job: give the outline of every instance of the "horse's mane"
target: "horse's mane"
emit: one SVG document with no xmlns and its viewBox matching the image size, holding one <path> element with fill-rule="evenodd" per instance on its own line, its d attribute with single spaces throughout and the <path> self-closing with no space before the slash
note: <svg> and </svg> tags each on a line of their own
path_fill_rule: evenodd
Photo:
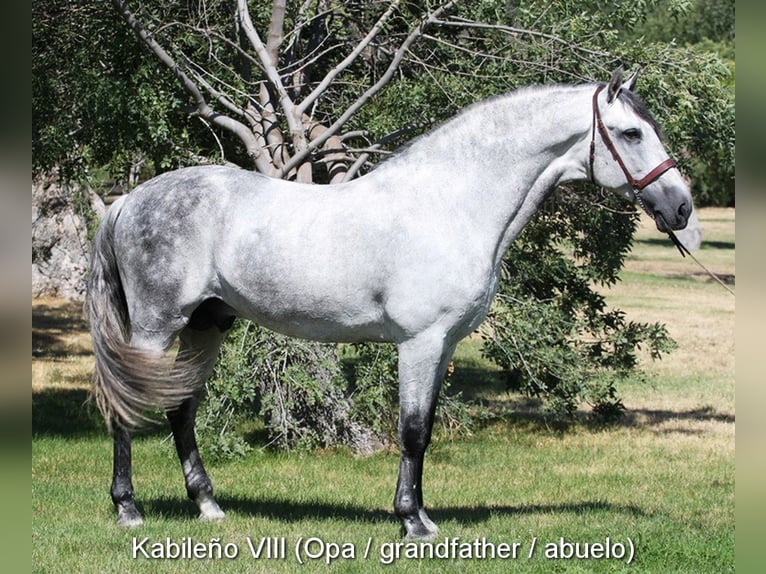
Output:
<svg viewBox="0 0 766 574">
<path fill-rule="evenodd" d="M 373 169 L 376 169 L 392 160 L 402 156 L 416 144 L 429 137 L 435 132 L 439 131 L 451 124 L 456 125 L 462 117 L 470 113 L 476 109 L 490 105 L 500 100 L 513 98 L 536 91 L 543 91 L 558 87 L 577 87 L 572 85 L 560 84 L 550 84 L 546 85 L 526 85 L 504 93 L 493 95 L 467 105 L 444 117 L 434 118 L 427 122 L 423 122 L 418 125 L 406 127 L 399 131 L 411 131 L 407 128 L 427 127 L 428 129 L 411 139 L 396 147 L 393 153 L 378 163 Z"/>
<path fill-rule="evenodd" d="M 505 93 L 494 95 L 463 107 L 451 116 L 432 120 L 413 127 L 429 127 L 426 131 L 397 147 L 391 155 L 377 164 L 376 168 L 387 163 L 392 159 L 402 156 L 417 143 L 450 124 L 457 124 L 460 118 L 478 108 L 486 106 L 503 99 L 513 99 L 526 95 L 560 89 L 581 89 L 589 87 L 607 86 L 603 83 L 591 84 L 576 84 L 555 83 L 551 84 L 540 84 L 523 86 Z M 630 109 L 643 120 L 648 123 L 660 138 L 664 139 L 659 126 L 640 97 L 632 91 L 620 90 L 618 98 L 627 104 Z M 409 126 L 402 131 L 410 131 Z"/>
</svg>

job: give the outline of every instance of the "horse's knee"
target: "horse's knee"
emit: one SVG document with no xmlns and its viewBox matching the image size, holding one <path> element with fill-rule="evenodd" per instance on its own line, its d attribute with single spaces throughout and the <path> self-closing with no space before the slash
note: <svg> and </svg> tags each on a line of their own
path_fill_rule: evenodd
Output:
<svg viewBox="0 0 766 574">
<path fill-rule="evenodd" d="M 423 417 L 413 415 L 400 418 L 398 433 L 402 452 L 412 455 L 422 455 L 429 445 L 431 436 L 431 421 Z"/>
</svg>

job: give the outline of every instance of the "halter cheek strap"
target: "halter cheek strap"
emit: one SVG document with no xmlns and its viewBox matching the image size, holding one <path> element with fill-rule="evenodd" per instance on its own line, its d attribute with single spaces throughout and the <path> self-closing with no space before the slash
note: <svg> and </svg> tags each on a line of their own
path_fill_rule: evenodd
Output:
<svg viewBox="0 0 766 574">
<path fill-rule="evenodd" d="M 606 147 L 611 153 L 613 158 L 618 164 L 625 175 L 627 180 L 637 195 L 646 187 L 657 179 L 670 169 L 676 167 L 676 163 L 672 159 L 668 158 L 653 169 L 640 180 L 635 179 L 630 172 L 619 154 L 602 120 L 598 105 L 598 96 L 603 89 L 603 86 L 599 86 L 592 97 L 592 106 L 593 112 L 592 133 L 589 157 L 589 176 L 591 181 L 595 184 L 594 171 L 595 149 L 596 130 L 597 129 Z"/>
</svg>

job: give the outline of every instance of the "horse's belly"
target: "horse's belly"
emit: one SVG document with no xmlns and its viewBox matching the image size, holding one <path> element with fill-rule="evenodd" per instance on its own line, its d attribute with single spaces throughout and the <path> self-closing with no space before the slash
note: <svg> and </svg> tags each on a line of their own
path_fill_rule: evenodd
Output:
<svg viewBox="0 0 766 574">
<path fill-rule="evenodd" d="M 228 282 L 223 285 L 221 296 L 241 316 L 252 320 L 263 326 L 287 335 L 313 340 L 339 342 L 380 341 L 393 340 L 394 334 L 388 324 L 381 299 L 375 292 L 360 285 L 329 284 L 321 281 L 293 281 L 286 278 L 277 279 L 260 277 L 238 285 Z"/>
<path fill-rule="evenodd" d="M 289 317 L 257 316 L 253 318 L 258 324 L 288 336 L 324 342 L 348 343 L 393 341 L 394 339 L 381 324 L 371 323 L 350 325 L 346 323 L 340 323 L 325 319 L 321 319 L 301 317 Z"/>
<path fill-rule="evenodd" d="M 346 305 L 342 311 L 327 304 L 317 304 L 307 308 L 303 305 L 291 305 L 287 300 L 271 301 L 261 299 L 241 306 L 241 315 L 263 326 L 285 335 L 318 341 L 335 342 L 388 341 L 394 340 L 394 334 L 387 328 L 382 311 L 373 308 L 363 309 L 354 309 Z"/>
</svg>

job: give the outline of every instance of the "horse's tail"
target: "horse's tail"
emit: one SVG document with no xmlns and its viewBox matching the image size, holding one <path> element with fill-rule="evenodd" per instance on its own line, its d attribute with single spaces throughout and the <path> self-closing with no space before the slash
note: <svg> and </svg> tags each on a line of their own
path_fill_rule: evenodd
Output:
<svg viewBox="0 0 766 574">
<path fill-rule="evenodd" d="M 117 203 L 110 208 L 99 228 L 94 240 L 89 278 L 87 306 L 95 358 L 95 368 L 91 393 L 110 431 L 116 425 L 130 430 L 152 420 L 147 412 L 155 408 L 173 409 L 197 390 L 199 365 L 193 359 L 174 362 L 167 354 L 139 349 L 130 345 L 130 317 L 113 246 L 114 230 L 121 206 Z"/>
</svg>

